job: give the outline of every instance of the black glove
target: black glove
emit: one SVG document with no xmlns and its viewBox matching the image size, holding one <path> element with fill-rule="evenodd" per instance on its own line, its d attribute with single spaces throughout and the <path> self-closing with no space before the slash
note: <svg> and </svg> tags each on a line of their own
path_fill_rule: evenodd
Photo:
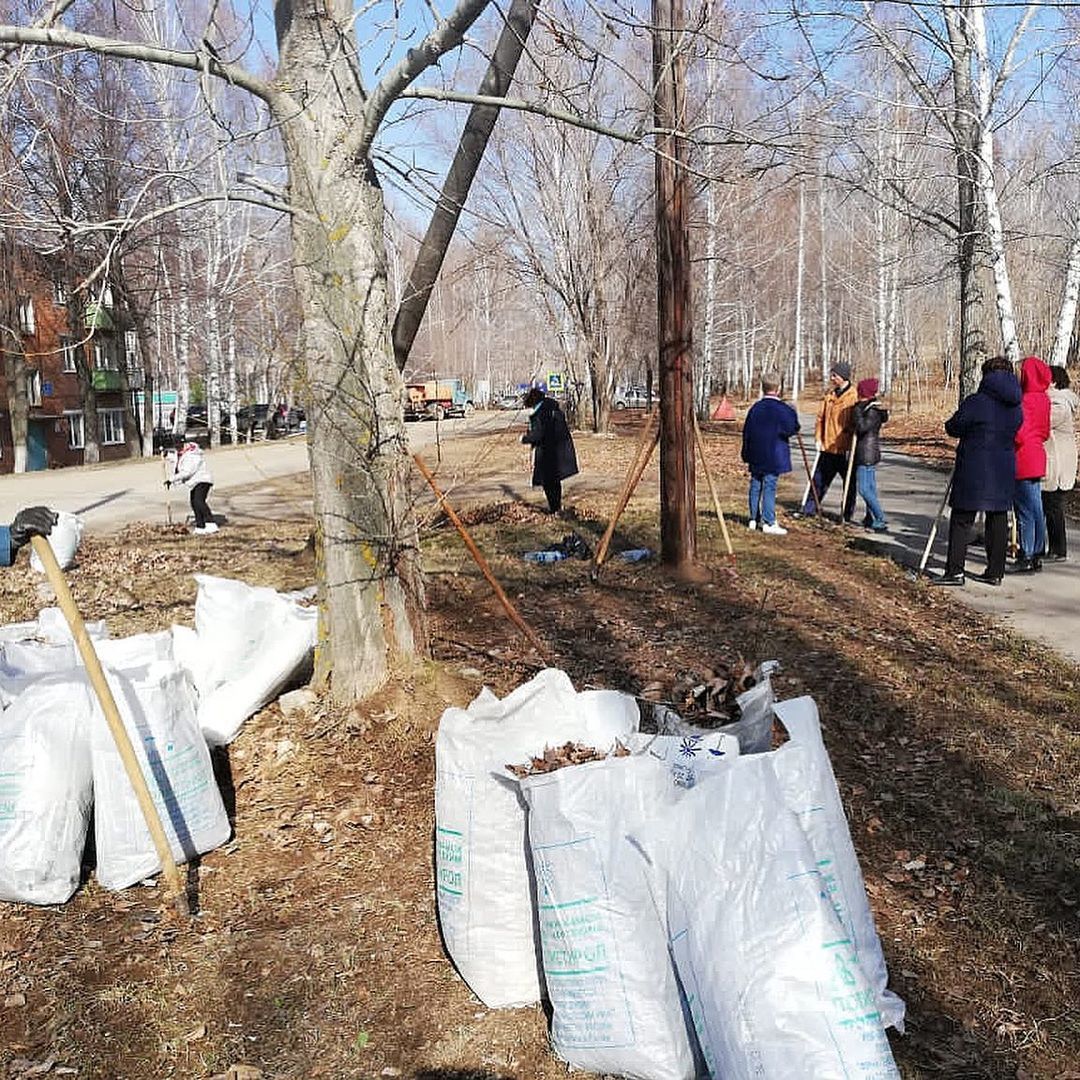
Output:
<svg viewBox="0 0 1080 1080">
<path fill-rule="evenodd" d="M 29 542 L 30 538 L 35 535 L 47 537 L 58 521 L 58 514 L 43 505 L 20 510 L 15 516 L 9 528 L 12 552 Z"/>
</svg>

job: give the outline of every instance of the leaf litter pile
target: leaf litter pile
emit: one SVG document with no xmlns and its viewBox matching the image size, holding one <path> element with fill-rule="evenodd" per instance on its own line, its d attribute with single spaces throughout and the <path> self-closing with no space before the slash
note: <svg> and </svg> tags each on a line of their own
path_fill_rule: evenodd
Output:
<svg viewBox="0 0 1080 1080">
<path fill-rule="evenodd" d="M 471 477 L 455 489 L 454 504 L 471 509 L 474 535 L 513 601 L 578 687 L 611 687 L 640 696 L 654 682 L 672 702 L 720 673 L 717 657 L 776 657 L 776 696 L 814 695 L 896 991 L 908 1002 L 908 1034 L 891 1040 L 904 1077 L 1064 1080 L 1080 1073 L 1080 670 L 862 551 L 846 548 L 842 533 L 795 521 L 783 541 L 739 531 L 737 574 L 730 574 L 712 514 L 699 517 L 699 553 L 712 579 L 688 584 L 653 562 L 608 565 L 595 582 L 582 561 L 533 566 L 519 556 L 559 540 L 568 525 L 537 512 L 514 435 L 496 447 L 479 435 L 443 442 L 444 468 Z M 107 893 L 92 879 L 63 907 L 0 906 L 0 1077 L 76 1075 L 81 1078 L 415 1078 L 419 1080 L 557 1080 L 566 1069 L 550 1055 L 541 1008 L 490 1013 L 473 999 L 444 957 L 435 920 L 432 858 L 434 733 L 443 707 L 467 704 L 485 683 L 502 696 L 534 673 L 541 661 L 511 627 L 451 527 L 431 515 L 423 538 L 435 661 L 400 674 L 374 698 L 347 709 L 321 698 L 287 715 L 275 704 L 254 717 L 215 765 L 235 829 L 233 840 L 188 871 L 197 916 L 183 922 L 163 908 L 157 886 Z M 239 521 L 207 540 L 148 525 L 86 541 L 70 579 L 83 613 L 121 635 L 191 621 L 195 572 L 218 573 L 286 590 L 310 585 L 315 571 L 304 546 L 309 524 L 299 514 L 275 523 Z M 637 443 L 632 418 L 613 437 L 577 437 L 582 476 L 566 484 L 574 531 L 596 546 Z M 706 430 L 710 465 L 729 511 L 741 512 L 744 488 L 736 427 Z M 657 545 L 655 462 L 616 533 L 611 549 Z M 0 614 L 5 622 L 30 618 L 46 600 L 22 561 L 0 578 Z M 781 483 L 781 506 L 798 500 L 797 478 Z M 507 504 L 506 482 L 517 483 L 522 498 Z"/>
<path fill-rule="evenodd" d="M 609 753 L 580 743 L 569 741 L 559 746 L 545 749 L 542 756 L 534 756 L 525 764 L 506 764 L 507 770 L 520 779 L 530 776 L 546 774 L 567 767 L 605 760 L 609 757 L 625 757 L 630 755 L 630 750 L 619 741 Z"/>
<path fill-rule="evenodd" d="M 737 698 L 756 684 L 755 668 L 740 657 L 735 663 L 729 664 L 722 661 L 695 672 L 680 672 L 672 684 L 654 680 L 648 683 L 641 689 L 640 696 L 647 701 L 669 705 L 679 710 L 681 718 L 704 727 L 719 726 L 739 719 L 741 712 Z"/>
</svg>

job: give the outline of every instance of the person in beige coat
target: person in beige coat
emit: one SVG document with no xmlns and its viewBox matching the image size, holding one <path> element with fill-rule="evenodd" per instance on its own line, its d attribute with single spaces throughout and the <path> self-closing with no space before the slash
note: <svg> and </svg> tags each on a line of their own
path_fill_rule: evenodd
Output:
<svg viewBox="0 0 1080 1080">
<path fill-rule="evenodd" d="M 1075 429 L 1075 419 L 1080 406 L 1080 398 L 1070 388 L 1070 379 L 1065 367 L 1051 367 L 1052 385 L 1046 390 L 1051 403 L 1051 424 L 1050 437 L 1045 443 L 1047 467 L 1042 486 L 1042 499 L 1047 529 L 1047 561 L 1056 562 L 1065 561 L 1067 557 L 1067 545 L 1064 510 L 1065 492 L 1074 489 L 1077 475 L 1077 449 Z"/>
</svg>

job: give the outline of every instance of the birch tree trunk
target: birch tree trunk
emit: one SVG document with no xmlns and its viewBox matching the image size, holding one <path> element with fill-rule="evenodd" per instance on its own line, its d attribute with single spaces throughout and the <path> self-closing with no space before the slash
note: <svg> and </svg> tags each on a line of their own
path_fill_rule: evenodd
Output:
<svg viewBox="0 0 1080 1080">
<path fill-rule="evenodd" d="M 1080 293 L 1080 214 L 1074 224 L 1074 234 L 1069 250 L 1066 267 L 1065 281 L 1061 303 L 1057 320 L 1050 361 L 1053 366 L 1066 367 L 1075 324 L 1078 300 Z"/>
<path fill-rule="evenodd" d="M 1016 366 L 1020 360 L 1011 289 L 1006 259 L 1003 228 L 997 195 L 994 167 L 993 133 L 991 119 L 993 78 L 988 53 L 984 9 L 982 3 L 973 3 L 968 16 L 978 72 L 975 88 L 978 111 L 977 131 L 979 148 L 977 178 L 985 209 L 989 249 L 989 259 L 995 286 L 995 295 L 1003 352 L 1007 359 Z"/>
<path fill-rule="evenodd" d="M 793 349 L 794 382 L 798 383 L 801 378 L 803 366 L 802 324 L 803 320 L 803 301 L 805 270 L 806 206 L 805 181 L 800 177 L 799 186 L 799 201 L 797 247 L 795 302 L 794 344 Z"/>
<path fill-rule="evenodd" d="M 980 143 L 976 118 L 978 113 L 971 73 L 971 48 L 964 14 L 957 7 L 943 5 L 951 52 L 951 72 L 954 92 L 952 118 L 958 191 L 958 240 L 957 261 L 960 299 L 959 308 L 960 367 L 959 376 L 959 396 L 961 400 L 977 390 L 981 365 L 987 354 L 983 327 L 985 299 L 978 273 L 978 260 L 980 229 L 978 178 Z"/>
</svg>

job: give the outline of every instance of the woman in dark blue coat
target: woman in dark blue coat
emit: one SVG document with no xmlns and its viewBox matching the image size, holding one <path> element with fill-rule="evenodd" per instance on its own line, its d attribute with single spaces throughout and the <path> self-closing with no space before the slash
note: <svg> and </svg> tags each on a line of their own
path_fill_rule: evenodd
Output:
<svg viewBox="0 0 1080 1080">
<path fill-rule="evenodd" d="M 775 535 L 784 535 L 787 531 L 776 522 L 775 499 L 779 475 L 791 472 L 791 454 L 788 440 L 799 431 L 799 419 L 794 409 L 779 399 L 779 378 L 773 373 L 766 373 L 761 378 L 762 396 L 750 409 L 744 423 L 741 459 L 748 465 L 750 476 L 748 496 L 749 508 L 748 528 Z"/>
<path fill-rule="evenodd" d="M 974 580 L 1000 586 L 1004 574 L 1007 542 L 1007 512 L 1013 501 L 1015 465 L 1014 437 L 1022 422 L 1022 390 L 1009 362 L 1002 356 L 984 362 L 982 380 L 976 393 L 966 398 L 945 425 L 947 434 L 959 439 L 950 498 L 951 511 L 948 550 L 945 573 L 936 584 L 962 586 L 965 582 L 965 559 L 977 512 L 985 513 L 987 569 Z"/>
<path fill-rule="evenodd" d="M 557 402 L 547 396 L 538 388 L 532 388 L 526 395 L 523 403 L 525 407 L 534 409 L 529 419 L 529 428 L 521 441 L 534 447 L 533 487 L 543 486 L 551 514 L 558 513 L 561 508 L 563 480 L 578 473 L 576 454 L 570 431 L 563 413 Z"/>
</svg>

